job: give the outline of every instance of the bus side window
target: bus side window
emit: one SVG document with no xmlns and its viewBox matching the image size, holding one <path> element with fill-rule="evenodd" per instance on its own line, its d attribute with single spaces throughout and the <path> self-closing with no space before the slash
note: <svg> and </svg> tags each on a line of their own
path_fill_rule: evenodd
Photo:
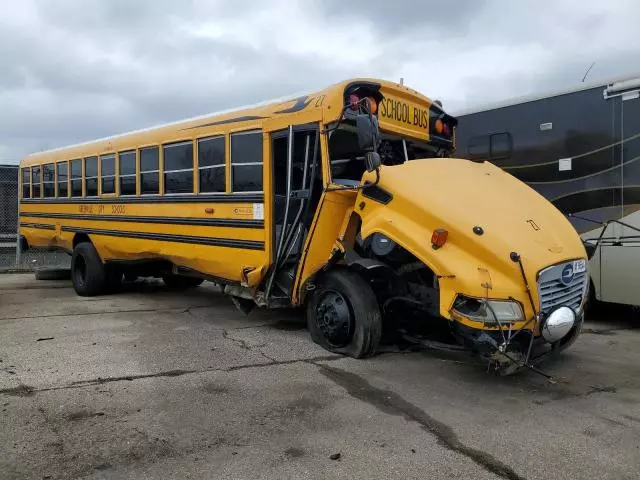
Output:
<svg viewBox="0 0 640 480">
<path fill-rule="evenodd" d="M 57 196 L 60 197 L 68 197 L 68 165 L 67 161 L 61 161 L 56 164 L 57 172 L 57 187 L 58 185 Z"/>
<path fill-rule="evenodd" d="M 343 129 L 339 129 L 331 132 L 329 138 L 329 154 L 331 170 L 331 177 L 334 181 L 337 179 L 359 181 L 365 171 L 365 167 L 363 155 L 358 143 L 358 137 L 354 131 Z"/>
<path fill-rule="evenodd" d="M 470 159 L 488 159 L 490 156 L 490 139 L 489 135 L 483 135 L 481 136 L 471 137 L 468 142 L 468 155 Z"/>
<path fill-rule="evenodd" d="M 40 198 L 41 194 L 40 185 L 41 178 L 40 177 L 40 167 L 36 166 L 31 168 L 32 187 L 31 191 L 32 195 L 32 198 Z"/>
<path fill-rule="evenodd" d="M 134 151 L 119 152 L 119 171 L 120 195 L 136 195 L 136 152 Z"/>
<path fill-rule="evenodd" d="M 85 164 L 84 180 L 85 184 L 85 196 L 89 197 L 98 195 L 98 157 L 94 156 L 92 157 L 84 158 Z"/>
<path fill-rule="evenodd" d="M 194 193 L 193 152 L 193 141 L 188 141 L 163 145 L 163 158 L 164 166 L 163 170 L 164 180 L 164 190 L 165 194 L 178 193 Z"/>
<path fill-rule="evenodd" d="M 55 197 L 55 172 L 54 163 L 43 165 L 42 169 L 43 179 L 43 196 L 46 198 L 50 198 Z"/>
<path fill-rule="evenodd" d="M 226 192 L 225 151 L 225 136 L 198 139 L 198 161 L 199 193 Z"/>
<path fill-rule="evenodd" d="M 263 188 L 263 139 L 261 131 L 252 131 L 250 132 L 240 132 L 231 135 L 231 174 L 232 192 L 262 192 Z"/>
<path fill-rule="evenodd" d="M 22 196 L 25 200 L 26 199 L 31 197 L 31 190 L 30 173 L 30 169 L 28 168 L 23 168 L 22 171 Z"/>
<path fill-rule="evenodd" d="M 101 185 L 101 195 L 112 194 L 116 194 L 115 185 L 115 157 L 114 153 L 109 155 L 103 156 L 100 157 L 101 171 L 100 169 Z"/>
<path fill-rule="evenodd" d="M 159 148 L 155 146 L 153 147 L 147 147 L 139 150 L 140 158 L 140 192 L 142 195 L 147 194 L 159 194 Z"/>
<path fill-rule="evenodd" d="M 82 166 L 82 159 L 75 159 L 70 161 L 71 190 L 71 197 L 82 197 L 83 193 Z"/>
<path fill-rule="evenodd" d="M 498 133 L 495 133 L 490 136 L 490 157 L 492 160 L 499 159 L 506 159 L 510 157 L 512 152 L 512 141 L 511 134 L 507 132 L 502 132 Z"/>
</svg>

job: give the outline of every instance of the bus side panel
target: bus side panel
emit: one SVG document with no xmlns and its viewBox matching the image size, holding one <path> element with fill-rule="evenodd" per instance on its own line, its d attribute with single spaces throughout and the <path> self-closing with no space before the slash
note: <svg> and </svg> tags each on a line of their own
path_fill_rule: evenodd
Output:
<svg viewBox="0 0 640 480">
<path fill-rule="evenodd" d="M 306 281 L 330 260 L 334 247 L 343 227 L 343 221 L 352 208 L 356 192 L 347 191 L 341 192 L 325 192 L 320 202 L 309 234 L 307 238 L 303 255 L 303 260 L 300 264 L 296 278 L 297 282 L 294 286 L 292 300 L 294 305 L 303 301 L 299 287 L 304 285 Z"/>
<path fill-rule="evenodd" d="M 145 259 L 167 259 L 175 265 L 188 268 L 204 274 L 236 282 L 243 281 L 242 273 L 243 269 L 260 270 L 265 263 L 265 252 L 256 250 L 178 243 L 173 242 L 112 237 L 100 235 L 89 235 L 92 241 L 103 260 L 133 261 Z"/>
<path fill-rule="evenodd" d="M 242 281 L 242 272 L 253 270 L 262 271 L 268 257 L 265 248 L 265 232 L 263 215 L 254 211 L 263 204 L 229 203 L 169 203 L 160 205 L 151 203 L 137 204 L 105 204 L 62 203 L 29 203 L 21 205 L 20 219 L 22 232 L 31 247 L 58 247 L 71 252 L 75 235 L 82 232 L 90 236 L 102 260 L 135 261 L 166 259 L 178 266 L 189 268 L 205 274 L 234 281 Z M 257 282 L 260 276 L 251 275 L 251 281 Z"/>
</svg>

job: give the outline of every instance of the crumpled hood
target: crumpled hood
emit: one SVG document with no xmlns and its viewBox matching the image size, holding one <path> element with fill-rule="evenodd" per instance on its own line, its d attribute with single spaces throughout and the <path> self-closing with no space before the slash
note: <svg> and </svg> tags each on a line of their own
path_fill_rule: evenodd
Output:
<svg viewBox="0 0 640 480">
<path fill-rule="evenodd" d="M 361 211 L 363 237 L 378 230 L 386 234 L 427 264 L 439 275 L 450 279 L 451 288 L 465 294 L 498 298 L 522 297 L 524 286 L 519 268 L 510 258 L 511 251 L 520 254 L 530 285 L 535 286 L 537 272 L 546 267 L 566 260 L 586 257 L 583 245 L 576 231 L 568 221 L 553 205 L 524 183 L 488 162 L 478 163 L 462 159 L 439 158 L 410 161 L 402 165 L 381 168 L 379 186 L 394 197 L 385 208 L 372 207 L 368 212 L 366 207 Z M 442 249 L 434 250 L 430 242 L 432 231 L 441 227 L 448 231 L 448 241 Z M 361 193 L 357 205 L 363 200 L 368 206 L 373 202 Z M 474 233 L 474 227 L 481 227 L 482 234 Z M 366 181 L 371 182 L 375 177 L 367 175 Z M 486 284 L 492 287 L 487 291 Z"/>
</svg>

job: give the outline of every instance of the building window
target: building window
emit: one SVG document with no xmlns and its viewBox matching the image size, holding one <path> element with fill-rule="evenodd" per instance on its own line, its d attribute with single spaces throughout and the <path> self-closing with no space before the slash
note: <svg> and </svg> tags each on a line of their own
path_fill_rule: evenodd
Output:
<svg viewBox="0 0 640 480">
<path fill-rule="evenodd" d="M 233 192 L 261 192 L 263 187 L 263 178 L 262 171 L 263 165 L 262 152 L 263 148 L 262 131 L 253 131 L 251 132 L 242 132 L 231 135 L 231 180 Z"/>
<path fill-rule="evenodd" d="M 198 159 L 199 189 L 200 193 L 225 192 L 226 188 L 225 159 L 225 137 L 221 136 L 202 139 L 198 140 Z"/>
<path fill-rule="evenodd" d="M 91 157 L 85 158 L 85 171 L 84 175 L 85 189 L 85 196 L 90 197 L 98 195 L 98 157 Z"/>
<path fill-rule="evenodd" d="M 53 163 L 43 165 L 42 169 L 43 181 L 43 196 L 47 198 L 55 197 L 55 168 Z"/>
<path fill-rule="evenodd" d="M 68 197 L 68 163 L 65 161 L 56 164 L 57 172 L 58 197 Z"/>
<path fill-rule="evenodd" d="M 136 152 L 134 151 L 119 152 L 119 171 L 120 195 L 136 195 Z"/>
<path fill-rule="evenodd" d="M 70 160 L 71 191 L 71 197 L 82 197 L 83 193 L 82 168 L 82 159 Z"/>
<path fill-rule="evenodd" d="M 31 188 L 32 198 L 40 198 L 41 191 L 40 190 L 40 180 L 41 182 L 40 173 L 40 167 L 36 166 L 31 168 L 32 190 Z"/>
<path fill-rule="evenodd" d="M 140 149 L 140 190 L 141 194 L 159 194 L 159 147 L 148 147 Z"/>
<path fill-rule="evenodd" d="M 23 168 L 22 171 L 22 196 L 25 200 L 26 199 L 31 197 L 30 184 L 30 169 L 28 168 Z"/>
<path fill-rule="evenodd" d="M 490 136 L 490 159 L 505 159 L 510 157 L 512 152 L 512 141 L 510 133 L 506 132 L 499 133 L 495 133 Z"/>
<path fill-rule="evenodd" d="M 470 138 L 468 144 L 468 154 L 470 159 L 485 159 L 489 158 L 490 154 L 490 137 L 487 135 L 483 135 Z"/>
<path fill-rule="evenodd" d="M 112 155 L 101 156 L 100 159 L 101 168 L 100 172 L 101 184 L 101 195 L 116 194 L 115 185 L 115 154 L 110 154 Z"/>
<path fill-rule="evenodd" d="M 166 194 L 177 193 L 193 193 L 193 141 L 169 144 L 163 146 L 164 176 L 164 190 Z"/>
</svg>

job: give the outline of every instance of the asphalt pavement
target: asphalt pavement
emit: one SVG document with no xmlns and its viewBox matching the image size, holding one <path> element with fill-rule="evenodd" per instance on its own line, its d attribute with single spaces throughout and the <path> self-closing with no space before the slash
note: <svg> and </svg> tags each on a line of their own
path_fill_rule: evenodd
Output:
<svg viewBox="0 0 640 480">
<path fill-rule="evenodd" d="M 188 292 L 172 291 L 155 281 L 132 283 L 121 293 L 97 298 L 77 298 L 68 281 L 36 281 L 31 274 L 0 274 L 0 479 L 134 478 L 315 479 L 327 478 L 406 479 L 462 478 L 467 479 L 636 479 L 640 477 L 640 316 L 633 309 L 601 307 L 572 348 L 541 368 L 555 380 L 528 371 L 509 377 L 496 377 L 467 354 L 388 349 L 372 359 L 356 360 L 331 354 L 311 342 L 300 312 L 256 310 L 246 317 L 210 283 Z"/>
</svg>

